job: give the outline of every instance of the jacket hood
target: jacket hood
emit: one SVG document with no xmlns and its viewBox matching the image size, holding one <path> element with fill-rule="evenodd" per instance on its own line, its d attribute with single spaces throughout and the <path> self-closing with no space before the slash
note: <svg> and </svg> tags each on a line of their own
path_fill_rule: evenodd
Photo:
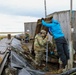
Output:
<svg viewBox="0 0 76 75">
<path fill-rule="evenodd" d="M 60 23 L 56 20 L 52 19 L 52 22 L 56 23 Z"/>
</svg>

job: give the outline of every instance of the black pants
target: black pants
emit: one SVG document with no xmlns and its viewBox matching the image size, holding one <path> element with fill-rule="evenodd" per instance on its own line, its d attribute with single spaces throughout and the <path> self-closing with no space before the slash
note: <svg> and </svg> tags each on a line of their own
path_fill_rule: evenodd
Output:
<svg viewBox="0 0 76 75">
<path fill-rule="evenodd" d="M 67 42 L 65 38 L 63 37 L 62 37 L 55 39 L 55 40 L 57 48 L 57 51 L 60 59 L 63 63 L 63 67 L 64 69 L 67 64 L 69 57 L 69 51 Z"/>
</svg>

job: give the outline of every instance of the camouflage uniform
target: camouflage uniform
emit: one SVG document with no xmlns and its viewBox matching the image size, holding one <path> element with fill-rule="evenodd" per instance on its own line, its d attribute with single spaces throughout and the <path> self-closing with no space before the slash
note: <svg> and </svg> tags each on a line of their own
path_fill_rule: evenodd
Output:
<svg viewBox="0 0 76 75">
<path fill-rule="evenodd" d="M 44 38 L 44 40 L 40 34 L 37 34 L 35 37 L 34 47 L 35 55 L 35 61 L 36 65 L 41 65 L 41 62 L 43 58 L 43 54 L 44 54 L 46 48 L 47 38 Z"/>
<path fill-rule="evenodd" d="M 28 43 L 30 39 L 30 37 L 28 33 L 26 31 L 25 36 L 25 42 Z"/>
</svg>

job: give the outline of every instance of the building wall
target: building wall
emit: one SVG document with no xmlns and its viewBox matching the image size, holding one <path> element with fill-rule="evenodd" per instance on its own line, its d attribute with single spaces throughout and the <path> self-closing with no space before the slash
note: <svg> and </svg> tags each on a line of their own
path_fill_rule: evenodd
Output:
<svg viewBox="0 0 76 75">
<path fill-rule="evenodd" d="M 48 17 L 53 16 L 53 18 L 59 21 L 61 25 L 61 27 L 65 35 L 65 37 L 69 43 L 71 33 L 69 32 L 71 31 L 70 28 L 71 27 L 70 24 L 70 11 L 62 11 L 60 12 L 56 12 L 47 16 Z M 73 34 L 72 35 L 73 44 L 75 45 L 73 45 L 75 50 L 76 50 L 76 45 L 75 47 L 76 43 L 76 11 L 73 11 L 72 14 L 72 23 L 74 30 Z"/>
<path fill-rule="evenodd" d="M 48 15 L 48 17 L 52 16 L 53 14 L 53 18 L 59 21 L 61 25 L 63 31 L 66 37 L 66 38 L 70 38 L 68 37 L 69 35 L 70 23 L 70 11 L 64 11 L 60 12 L 56 12 L 52 14 Z M 75 31 L 73 32 L 76 33 L 76 28 L 75 30 L 76 26 L 76 12 L 74 10 L 72 20 L 73 23 L 72 23 Z"/>
<path fill-rule="evenodd" d="M 29 31 L 30 36 L 34 36 L 36 27 L 36 24 L 37 26 L 36 22 L 28 22 L 24 23 L 24 32 L 28 32 L 26 31 L 29 30 L 28 33 Z"/>
<path fill-rule="evenodd" d="M 63 32 L 65 35 L 65 37 L 69 43 L 71 33 L 70 35 L 70 11 L 69 10 L 67 11 L 56 12 L 49 15 L 47 17 L 53 16 L 53 18 L 59 21 L 61 25 L 61 27 L 63 31 Z M 34 36 L 36 27 L 36 24 L 37 26 L 36 22 L 27 22 L 29 23 L 24 23 L 25 28 L 24 26 L 25 30 L 24 28 L 25 32 L 28 30 L 30 30 L 30 34 Z M 76 43 L 76 11 L 73 11 L 72 15 L 73 14 L 72 18 L 72 22 L 74 29 L 74 31 L 72 35 L 73 37 L 73 41 L 74 47 L 76 50 L 76 45 L 75 47 Z M 49 36 L 50 36 L 50 35 L 49 34 Z"/>
</svg>

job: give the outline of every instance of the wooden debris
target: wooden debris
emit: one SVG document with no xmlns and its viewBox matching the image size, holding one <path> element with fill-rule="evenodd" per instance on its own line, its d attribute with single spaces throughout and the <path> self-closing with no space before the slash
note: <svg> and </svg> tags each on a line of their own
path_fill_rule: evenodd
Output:
<svg viewBox="0 0 76 75">
<path fill-rule="evenodd" d="M 36 28 L 34 37 L 35 39 L 35 35 L 39 33 L 40 33 L 41 29 L 46 30 L 44 31 L 48 32 L 48 28 L 42 25 L 41 23 L 41 19 L 38 19 Z M 31 53 L 34 53 L 34 40 L 32 46 L 32 50 L 33 52 Z"/>
<path fill-rule="evenodd" d="M 22 44 L 22 49 L 23 47 L 24 52 L 29 52 L 29 49 L 26 44 Z"/>
<path fill-rule="evenodd" d="M 8 75 L 17 75 L 17 69 L 13 68 L 6 68 L 5 70 L 5 74 Z"/>
<path fill-rule="evenodd" d="M 2 58 L 1 56 L 0 58 L 0 63 L 1 63 L 3 59 Z"/>
<path fill-rule="evenodd" d="M 52 72 L 54 71 L 50 72 L 46 72 L 46 74 L 44 75 L 57 75 L 57 71 Z"/>
</svg>

